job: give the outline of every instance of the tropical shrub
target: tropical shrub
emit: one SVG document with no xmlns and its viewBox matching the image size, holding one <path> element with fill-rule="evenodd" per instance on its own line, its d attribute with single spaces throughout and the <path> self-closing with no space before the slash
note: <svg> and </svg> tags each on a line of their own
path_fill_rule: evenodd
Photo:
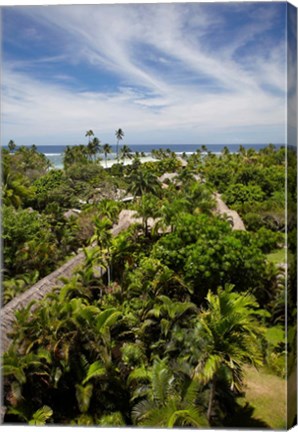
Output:
<svg viewBox="0 0 298 432">
<path fill-rule="evenodd" d="M 41 276 L 46 274 L 53 269 L 57 256 L 57 241 L 51 230 L 50 224 L 48 222 L 47 217 L 31 209 L 23 209 L 17 210 L 9 206 L 3 206 L 2 213 L 3 228 L 2 233 L 3 242 L 4 264 L 5 271 L 12 275 L 21 274 L 37 270 Z"/>
<path fill-rule="evenodd" d="M 255 243 L 259 249 L 261 249 L 263 253 L 268 253 L 279 247 L 283 245 L 284 239 L 284 237 L 282 233 L 278 232 L 274 232 L 264 227 L 261 227 L 260 229 L 256 231 L 254 235 L 255 241 Z"/>
<path fill-rule="evenodd" d="M 249 212 L 243 214 L 243 219 L 246 229 L 250 231 L 256 231 L 260 229 L 263 225 L 264 223 L 263 219 L 261 215 L 255 212 Z"/>
<path fill-rule="evenodd" d="M 16 174 L 20 174 L 26 177 L 31 183 L 38 178 L 43 175 L 47 173 L 51 166 L 51 163 L 43 153 L 38 152 L 36 147 L 34 145 L 30 147 L 22 146 L 15 151 L 13 155 L 8 155 L 9 159 L 10 167 L 11 171 Z"/>
<path fill-rule="evenodd" d="M 255 202 L 259 202 L 264 200 L 265 195 L 260 186 L 252 184 L 245 185 L 241 183 L 236 183 L 228 187 L 223 196 L 224 201 L 229 205 L 233 206 L 240 209 L 243 204 L 251 204 Z"/>
<path fill-rule="evenodd" d="M 250 289 L 257 289 L 262 280 L 265 267 L 265 258 L 259 248 L 255 245 L 253 237 L 248 232 L 233 232 L 229 224 L 215 217 L 211 218 L 204 215 L 197 215 L 182 214 L 181 213 L 174 232 L 162 238 L 154 245 L 152 256 L 159 259 L 163 263 L 176 272 L 183 273 L 185 280 L 195 288 L 196 302 L 201 302 L 206 296 L 208 289 L 214 290 L 217 286 L 232 282 L 238 290 L 244 291 Z"/>
<path fill-rule="evenodd" d="M 289 304 L 294 312 L 296 292 L 285 284 L 295 281 L 295 257 L 289 256 L 288 281 L 284 280 L 283 270 L 267 260 L 264 254 L 283 243 L 283 237 L 277 231 L 282 228 L 281 208 L 284 197 L 281 184 L 284 152 L 271 148 L 259 153 L 240 148 L 238 154 L 230 154 L 226 148 L 220 156 L 198 153 L 189 157 L 189 167 L 185 170 L 170 151 L 157 151 L 159 161 L 142 165 L 135 159 L 131 167 L 118 164 L 102 173 L 95 160 L 99 142 L 90 141 L 89 150 L 67 151 L 67 174 L 51 171 L 33 182 L 43 212 L 4 206 L 4 253 L 8 277 L 4 278 L 4 294 L 7 300 L 25 289 L 39 277 L 38 268 L 41 276 L 79 247 L 95 242 L 96 246 L 83 248 L 85 262 L 70 279 L 66 279 L 45 299 L 16 312 L 16 319 L 11 330 L 12 344 L 3 359 L 5 422 L 113 426 L 191 427 L 224 426 L 240 413 L 253 414 L 237 404 L 237 398 L 244 393 L 244 365 L 265 366 L 275 373 L 284 376 L 284 357 L 285 293 L 287 287 Z M 250 232 L 233 231 L 227 220 L 214 216 L 211 191 L 215 189 L 230 194 L 235 206 L 239 207 Z M 119 211 L 124 207 L 137 210 L 143 224 L 134 224 L 114 238 L 111 233 L 112 224 L 117 222 Z M 114 189 L 119 186 L 134 195 L 133 203 L 128 204 L 106 199 L 95 187 Z M 162 190 L 157 176 L 172 170 L 177 170 L 176 183 Z M 63 215 L 68 206 L 78 206 L 82 212 L 67 221 Z M 295 340 L 295 311 L 290 317 L 289 338 Z M 296 239 L 293 232 L 289 237 L 289 249 L 295 253 Z M 148 217 L 155 217 L 155 230 L 148 230 Z M 295 350 L 290 350 L 291 364 L 295 364 Z M 294 204 L 295 189 L 291 183 L 292 208 Z M 208 180 L 206 184 L 199 183 L 197 175 Z M 267 229 L 271 222 L 277 228 Z"/>
<path fill-rule="evenodd" d="M 44 209 L 51 201 L 51 194 L 55 189 L 60 187 L 66 180 L 66 178 L 62 170 L 50 170 L 49 172 L 35 180 L 33 184 L 35 188 L 35 192 L 33 202 L 34 207 L 40 210 Z"/>
</svg>

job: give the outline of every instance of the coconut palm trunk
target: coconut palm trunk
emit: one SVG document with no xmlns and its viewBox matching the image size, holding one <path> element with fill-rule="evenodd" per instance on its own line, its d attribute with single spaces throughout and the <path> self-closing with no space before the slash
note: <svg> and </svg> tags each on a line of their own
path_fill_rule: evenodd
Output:
<svg viewBox="0 0 298 432">
<path fill-rule="evenodd" d="M 107 169 L 107 156 L 110 152 L 111 154 L 111 147 L 107 142 L 105 145 L 104 143 L 103 150 L 102 148 L 104 154 L 105 160 L 105 165 Z"/>
<path fill-rule="evenodd" d="M 110 286 L 111 278 L 111 270 L 109 265 L 107 268 L 108 285 L 109 286 Z"/>
<path fill-rule="evenodd" d="M 116 134 L 117 144 L 116 149 L 117 163 L 119 160 L 119 141 L 123 139 L 124 135 L 124 133 L 122 129 L 120 127 L 117 131 L 116 129 L 115 136 Z"/>
<path fill-rule="evenodd" d="M 207 416 L 207 418 L 210 425 L 210 423 L 212 415 L 213 403 L 215 394 L 216 384 L 216 376 L 214 375 L 211 383 L 211 387 L 210 391 L 208 407 Z"/>
</svg>

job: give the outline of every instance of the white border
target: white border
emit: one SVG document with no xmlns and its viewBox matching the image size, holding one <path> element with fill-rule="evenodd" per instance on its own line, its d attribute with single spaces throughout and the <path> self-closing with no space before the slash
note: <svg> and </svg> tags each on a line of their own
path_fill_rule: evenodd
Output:
<svg viewBox="0 0 298 432">
<path fill-rule="evenodd" d="M 8 6 L 36 6 L 47 5 L 51 6 L 60 5 L 80 5 L 84 4 L 84 0 L 69 0 L 59 1 L 51 0 L 43 1 L 33 0 L 29 1 L 15 0 L 2 0 L 1 2 L 0 13 L 1 11 L 1 7 Z M 141 0 L 105 0 L 101 1 L 95 0 L 87 0 L 85 4 L 115 4 L 119 3 L 123 4 L 136 3 L 195 3 L 200 2 L 197 0 L 149 0 L 145 1 Z M 45 427 L 38 427 L 15 425 L 0 424 L 0 428 L 2 426 L 13 432 L 23 431 L 26 432 L 45 432 Z M 101 431 L 115 432 L 128 431 L 135 432 L 141 429 L 133 428 L 129 428 L 100 428 Z M 49 429 L 62 427 L 63 432 L 74 432 L 77 428 L 65 426 L 54 425 L 49 427 Z M 230 2 L 239 2 L 239 0 L 203 0 L 202 3 L 214 3 L 221 2 L 225 3 Z M 283 2 L 285 0 L 242 0 L 245 2 Z M 98 431 L 98 428 L 94 427 L 83 428 L 79 426 L 78 430 L 80 431 L 84 430 L 89 431 Z M 298 0 L 290 0 L 289 3 L 298 8 Z M 145 432 L 155 432 L 160 429 L 145 428 Z M 200 429 L 201 432 L 210 432 L 213 430 L 209 428 L 210 429 Z M 183 429 L 183 432 L 187 432 L 188 431 L 193 432 L 193 429 Z M 298 426 L 295 426 L 292 431 L 298 432 Z M 219 429 L 224 432 L 231 432 L 231 428 L 229 430 Z M 232 431 L 238 432 L 237 428 Z M 238 431 L 241 432 L 245 430 L 243 429 Z M 163 429 L 159 431 L 165 430 Z"/>
</svg>

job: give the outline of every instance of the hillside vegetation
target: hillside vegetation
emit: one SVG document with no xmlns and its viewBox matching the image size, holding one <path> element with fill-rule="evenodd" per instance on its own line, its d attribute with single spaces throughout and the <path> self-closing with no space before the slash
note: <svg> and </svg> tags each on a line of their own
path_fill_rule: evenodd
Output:
<svg viewBox="0 0 298 432">
<path fill-rule="evenodd" d="M 107 170 L 98 165 L 98 147 L 89 145 L 89 150 L 67 148 L 64 170 L 49 169 L 49 162 L 33 148 L 16 150 L 14 154 L 3 152 L 3 221 L 4 279 L 3 302 L 7 302 L 58 267 L 81 248 L 85 251 L 85 263 L 31 311 L 31 305 L 17 312 L 9 349 L 3 356 L 5 423 L 117 426 L 186 427 L 222 427 L 228 425 L 277 428 L 285 425 L 285 405 L 280 392 L 285 384 L 285 353 L 294 358 L 296 353 L 285 343 L 285 291 L 287 287 L 289 305 L 295 304 L 295 294 L 290 284 L 295 278 L 295 171 L 289 170 L 289 227 L 288 250 L 294 252 L 288 266 L 290 286 L 285 287 L 284 266 L 277 265 L 284 253 L 285 150 L 270 145 L 259 152 L 241 147 L 238 153 L 232 154 L 225 148 L 219 156 L 201 151 L 183 157 L 185 164 L 171 151 L 154 151 L 156 161 L 142 164 L 136 154 L 128 167 L 120 161 Z M 230 209 L 237 211 L 247 230 L 236 230 L 227 216 L 218 213 L 214 196 L 218 191 Z M 112 238 L 111 229 L 123 209 L 134 210 L 139 221 Z M 293 338 L 295 318 L 290 316 L 288 325 Z M 131 157 L 129 149 L 124 149 L 124 158 Z M 270 416 L 270 406 L 277 406 L 274 415 Z M 99 276 L 98 267 L 105 269 L 103 277 Z M 131 195 L 131 201 L 122 200 Z"/>
</svg>

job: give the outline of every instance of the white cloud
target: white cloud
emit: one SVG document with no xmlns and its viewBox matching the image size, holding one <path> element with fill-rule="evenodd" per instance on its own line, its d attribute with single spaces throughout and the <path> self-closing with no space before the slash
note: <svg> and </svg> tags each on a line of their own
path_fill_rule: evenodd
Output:
<svg viewBox="0 0 298 432">
<path fill-rule="evenodd" d="M 33 134 L 41 139 L 46 135 L 69 136 L 80 138 L 85 130 L 98 127 L 98 135 L 110 136 L 117 126 L 129 131 L 132 141 L 138 142 L 139 134 L 159 136 L 163 137 L 167 134 L 180 134 L 180 141 L 188 142 L 190 137 L 212 141 L 221 133 L 226 136 L 233 128 L 241 135 L 241 129 L 255 128 L 256 142 L 268 132 L 268 141 L 279 142 L 284 141 L 285 107 L 285 71 L 282 59 L 284 47 L 281 43 L 265 58 L 258 53 L 245 60 L 250 63 L 236 61 L 235 52 L 256 34 L 270 28 L 269 17 L 263 25 L 260 19 L 252 26 L 243 29 L 242 39 L 227 41 L 224 50 L 207 49 L 202 42 L 209 34 L 210 30 L 222 24 L 222 16 L 207 13 L 203 7 L 198 7 L 195 15 L 188 6 L 169 4 L 148 6 L 73 6 L 50 8 L 46 7 L 26 9 L 25 13 L 51 29 L 55 28 L 61 43 L 62 51 L 56 59 L 71 58 L 72 63 L 88 62 L 98 69 L 103 68 L 118 77 L 123 84 L 109 94 L 102 92 L 85 92 L 64 86 L 67 77 L 62 77 L 60 85 L 34 78 L 33 65 L 17 63 L 4 65 L 3 81 L 5 86 L 3 91 L 4 135 L 8 139 L 31 139 Z M 208 79 L 206 85 L 193 84 L 196 78 Z M 156 51 L 156 64 L 147 62 L 151 55 Z M 264 88 L 264 83 L 277 89 L 274 93 Z M 147 60 L 146 49 L 151 53 Z M 216 93 L 211 86 L 221 90 Z M 171 64 L 174 70 L 169 72 Z"/>
</svg>

